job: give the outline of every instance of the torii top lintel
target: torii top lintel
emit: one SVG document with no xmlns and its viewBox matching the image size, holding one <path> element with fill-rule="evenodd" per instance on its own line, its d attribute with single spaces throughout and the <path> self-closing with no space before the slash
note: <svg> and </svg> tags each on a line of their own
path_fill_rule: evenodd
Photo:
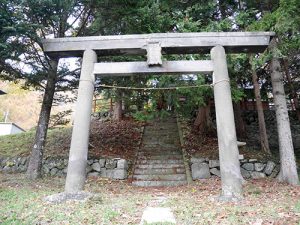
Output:
<svg viewBox="0 0 300 225">
<path fill-rule="evenodd" d="M 162 49 L 162 54 L 186 54 L 209 53 L 211 48 L 218 45 L 222 45 L 225 49 L 227 53 L 258 53 L 264 51 L 269 44 L 271 39 L 276 33 L 271 32 L 203 32 L 199 33 L 158 33 L 135 35 L 96 36 L 82 37 L 75 37 L 48 39 L 43 39 L 43 47 L 45 52 L 51 57 L 81 57 L 85 49 L 90 49 L 95 50 L 99 56 L 126 55 L 145 55 L 149 43 L 158 43 Z"/>
</svg>

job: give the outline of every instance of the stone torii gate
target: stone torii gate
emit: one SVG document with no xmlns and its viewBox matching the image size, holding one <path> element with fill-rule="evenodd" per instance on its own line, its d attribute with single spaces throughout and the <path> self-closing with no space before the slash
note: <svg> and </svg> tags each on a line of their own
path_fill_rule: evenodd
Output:
<svg viewBox="0 0 300 225">
<path fill-rule="evenodd" d="M 229 79 L 226 58 L 226 53 L 258 53 L 264 51 L 269 44 L 274 32 L 214 32 L 212 33 L 162 33 L 135 35 L 102 36 L 46 39 L 43 43 L 44 51 L 51 57 L 57 58 L 70 57 L 83 57 L 76 109 L 70 150 L 68 168 L 65 189 L 65 193 L 77 193 L 83 189 L 86 175 L 90 121 L 95 80 L 95 75 L 104 76 L 124 76 L 148 74 L 173 74 L 196 73 L 202 72 L 207 73 L 213 73 L 214 96 L 215 102 L 219 153 L 222 188 L 221 197 L 226 199 L 239 198 L 242 193 L 242 181 L 238 156 L 238 151 Z M 162 54 L 207 54 L 211 54 L 211 60 L 181 61 L 162 61 Z M 98 62 L 98 56 L 112 56 L 114 55 L 147 55 L 147 62 Z"/>
</svg>

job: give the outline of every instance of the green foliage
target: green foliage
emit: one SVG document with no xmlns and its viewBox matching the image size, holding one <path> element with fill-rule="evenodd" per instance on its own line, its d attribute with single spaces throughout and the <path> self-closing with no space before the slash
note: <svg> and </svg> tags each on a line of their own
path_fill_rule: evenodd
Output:
<svg viewBox="0 0 300 225">
<path fill-rule="evenodd" d="M 142 122 L 149 121 L 155 119 L 164 119 L 170 116 L 171 115 L 170 112 L 169 112 L 165 110 L 159 110 L 159 111 L 153 108 L 149 108 L 142 111 L 138 111 L 134 113 L 131 114 L 133 118 L 139 121 L 144 121 Z"/>
<path fill-rule="evenodd" d="M 141 121 L 145 121 L 152 120 L 154 118 L 154 114 L 152 113 L 150 113 L 146 111 L 138 111 L 134 113 L 132 113 L 133 118 L 136 120 Z"/>
</svg>

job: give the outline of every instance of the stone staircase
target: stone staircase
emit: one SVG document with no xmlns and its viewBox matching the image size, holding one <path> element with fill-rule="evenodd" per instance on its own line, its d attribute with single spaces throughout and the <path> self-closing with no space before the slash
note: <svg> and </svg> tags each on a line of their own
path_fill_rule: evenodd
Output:
<svg viewBox="0 0 300 225">
<path fill-rule="evenodd" d="M 176 120 L 173 116 L 167 119 L 157 119 L 150 122 L 145 128 L 141 147 L 138 152 L 133 173 L 133 185 L 146 187 L 173 186 L 182 185 L 187 184 L 186 172 L 180 147 L 180 142 Z"/>
</svg>

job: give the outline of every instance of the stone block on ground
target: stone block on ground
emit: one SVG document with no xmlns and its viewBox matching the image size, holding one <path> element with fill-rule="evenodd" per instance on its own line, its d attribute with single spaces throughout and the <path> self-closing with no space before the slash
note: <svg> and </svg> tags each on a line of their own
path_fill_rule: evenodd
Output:
<svg viewBox="0 0 300 225">
<path fill-rule="evenodd" d="M 117 164 L 116 160 L 112 159 L 107 159 L 106 161 L 105 168 L 109 169 L 113 169 L 116 168 Z"/>
<path fill-rule="evenodd" d="M 101 177 L 102 175 L 103 173 L 103 176 L 109 178 L 113 179 L 113 175 L 114 169 L 106 169 L 101 171 Z"/>
<path fill-rule="evenodd" d="M 176 224 L 176 221 L 174 216 L 170 208 L 154 207 L 147 207 L 143 213 L 141 220 L 140 225 L 151 224 Z"/>
<path fill-rule="evenodd" d="M 191 157 L 190 161 L 192 164 L 195 163 L 201 163 L 205 162 L 205 158 L 203 158 Z"/>
<path fill-rule="evenodd" d="M 220 172 L 221 171 L 216 168 L 212 168 L 211 170 L 210 168 L 210 173 L 216 176 L 220 177 L 221 176 Z"/>
<path fill-rule="evenodd" d="M 265 168 L 264 173 L 269 176 L 269 174 L 270 176 L 272 172 L 276 165 L 273 161 L 268 161 Z"/>
<path fill-rule="evenodd" d="M 53 176 L 57 174 L 58 170 L 57 168 L 52 168 L 50 171 L 50 175 Z"/>
<path fill-rule="evenodd" d="M 94 163 L 94 159 L 91 159 L 87 161 L 88 165 L 92 165 Z"/>
<path fill-rule="evenodd" d="M 243 168 L 248 171 L 253 171 L 254 169 L 254 164 L 252 163 L 245 163 L 242 165 L 242 169 Z"/>
<path fill-rule="evenodd" d="M 241 174 L 243 177 L 243 178 L 247 179 L 251 177 L 251 176 L 250 172 L 246 170 L 243 168 L 239 169 L 241 170 Z"/>
<path fill-rule="evenodd" d="M 113 172 L 112 178 L 115 179 L 119 180 L 123 180 L 127 178 L 128 174 L 127 175 L 127 170 L 125 169 L 114 169 Z"/>
<path fill-rule="evenodd" d="M 106 159 L 101 158 L 100 160 L 99 158 L 99 163 L 101 168 L 104 167 L 105 167 L 105 165 Z"/>
<path fill-rule="evenodd" d="M 93 170 L 91 166 L 89 165 L 87 165 L 86 168 L 86 172 L 87 174 Z"/>
<path fill-rule="evenodd" d="M 127 160 L 123 159 L 119 159 L 121 160 L 118 160 L 117 164 L 117 168 L 119 169 L 123 169 L 127 170 L 128 168 L 128 164 Z"/>
<path fill-rule="evenodd" d="M 63 193 L 65 192 L 61 193 L 60 193 L 48 196 L 43 199 L 45 201 L 49 203 L 53 203 L 55 204 L 62 203 L 68 201 L 83 201 L 83 202 L 93 197 L 97 195 L 95 195 L 91 193 L 87 192 L 68 193 Z"/>
<path fill-rule="evenodd" d="M 192 172 L 192 177 L 194 180 L 197 179 L 206 179 L 211 177 L 209 168 L 208 164 L 204 163 L 194 163 L 191 168 Z"/>
<path fill-rule="evenodd" d="M 209 168 L 213 168 L 221 166 L 220 165 L 220 164 L 219 160 L 209 160 Z"/>
<path fill-rule="evenodd" d="M 249 159 L 250 164 L 251 163 L 254 163 L 258 161 L 257 159 Z"/>
<path fill-rule="evenodd" d="M 262 163 L 255 163 L 254 166 L 255 171 L 259 172 L 263 171 L 266 165 Z"/>
<path fill-rule="evenodd" d="M 265 173 L 254 171 L 252 172 L 251 173 L 251 177 L 254 179 L 258 179 L 265 178 L 266 177 Z"/>
<path fill-rule="evenodd" d="M 91 165 L 91 166 L 94 171 L 100 172 L 101 168 L 100 163 L 98 162 L 96 162 Z"/>
<path fill-rule="evenodd" d="M 280 165 L 276 165 L 271 174 L 270 175 L 271 178 L 276 178 L 280 171 Z"/>
</svg>

